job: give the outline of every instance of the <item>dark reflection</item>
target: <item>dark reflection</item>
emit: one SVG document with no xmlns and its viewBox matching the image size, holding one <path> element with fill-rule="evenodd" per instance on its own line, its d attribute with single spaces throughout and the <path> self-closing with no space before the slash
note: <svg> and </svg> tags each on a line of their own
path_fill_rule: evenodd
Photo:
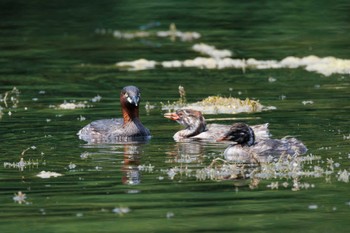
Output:
<svg viewBox="0 0 350 233">
<path fill-rule="evenodd" d="M 122 153 L 123 157 L 123 162 L 121 168 L 122 176 L 121 180 L 123 184 L 132 185 L 136 185 L 141 183 L 141 173 L 139 168 L 141 164 L 140 159 L 143 153 L 143 148 L 147 141 L 141 142 L 125 142 L 121 144 L 87 144 L 82 146 L 83 148 L 98 149 L 93 152 L 86 152 L 89 154 L 107 154 L 117 156 Z"/>
</svg>

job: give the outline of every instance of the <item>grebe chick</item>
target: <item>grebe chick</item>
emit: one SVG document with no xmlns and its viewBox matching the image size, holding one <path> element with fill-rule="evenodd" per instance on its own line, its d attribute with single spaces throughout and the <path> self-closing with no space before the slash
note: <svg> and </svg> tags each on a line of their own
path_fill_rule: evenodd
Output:
<svg viewBox="0 0 350 233">
<path fill-rule="evenodd" d="M 130 141 L 142 141 L 150 139 L 150 131 L 144 127 L 139 118 L 139 106 L 141 99 L 140 92 L 138 88 L 134 86 L 126 86 L 121 90 L 120 97 L 120 103 L 122 108 L 122 112 L 123 118 L 113 119 L 109 119 L 97 120 L 92 122 L 81 129 L 77 134 L 79 138 L 89 143 L 112 143 Z"/>
<path fill-rule="evenodd" d="M 239 132 L 238 128 L 235 123 L 222 139 L 218 139 L 222 141 L 225 140 L 236 142 L 231 145 L 224 151 L 224 155 L 225 159 L 231 162 L 246 163 L 253 163 L 272 162 L 277 160 L 281 158 L 281 157 L 285 158 L 290 157 L 292 158 L 303 154 L 307 152 L 306 146 L 300 141 L 295 138 L 291 137 L 285 137 L 281 139 L 273 139 L 269 138 L 256 142 L 254 140 L 254 136 L 253 131 L 245 130 L 247 134 L 244 140 L 239 141 L 237 136 Z"/>
<path fill-rule="evenodd" d="M 163 117 L 173 120 L 177 122 L 181 125 L 185 127 L 184 129 L 179 131 L 175 133 L 173 137 L 175 141 L 180 141 L 187 138 L 190 139 L 198 139 L 203 140 L 216 141 L 221 138 L 224 137 L 231 127 L 231 125 L 215 124 L 207 124 L 204 117 L 201 112 L 196 110 L 190 109 L 180 109 L 175 112 L 169 113 L 165 113 Z M 255 140 L 258 141 L 268 138 L 270 136 L 268 128 L 268 123 L 264 124 L 251 126 L 251 128 L 254 132 Z"/>
</svg>

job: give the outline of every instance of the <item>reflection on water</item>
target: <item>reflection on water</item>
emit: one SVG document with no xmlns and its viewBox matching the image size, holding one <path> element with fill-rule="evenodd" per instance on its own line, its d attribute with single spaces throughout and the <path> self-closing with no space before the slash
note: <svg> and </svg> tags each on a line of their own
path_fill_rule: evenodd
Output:
<svg viewBox="0 0 350 233">
<path fill-rule="evenodd" d="M 200 162 L 200 161 L 203 156 L 205 152 L 203 143 L 198 141 L 188 140 L 188 142 L 181 142 L 175 143 L 172 149 L 166 152 L 166 153 L 170 159 L 170 161 L 172 161 L 176 163 L 185 163 Z"/>
<path fill-rule="evenodd" d="M 135 142 L 127 142 L 129 143 L 111 144 L 87 144 L 82 146 L 83 148 L 90 149 L 94 149 L 94 152 L 86 152 L 82 153 L 80 157 L 83 159 L 90 157 L 94 157 L 94 155 L 102 155 L 107 157 L 112 156 L 118 155 L 123 157 L 122 164 L 120 169 L 122 176 L 121 183 L 129 185 L 136 185 L 141 183 L 141 171 L 143 167 L 140 161 L 140 159 L 143 153 L 143 147 L 145 143 Z M 120 166 L 117 165 L 116 168 Z"/>
<path fill-rule="evenodd" d="M 124 162 L 122 167 L 123 177 L 122 182 L 125 184 L 135 185 L 140 183 L 141 181 L 141 176 L 139 168 L 140 164 L 140 155 L 141 157 L 140 150 L 140 146 L 130 144 L 128 145 L 124 145 Z"/>
<path fill-rule="evenodd" d="M 248 163 L 231 162 L 224 159 L 222 153 L 216 154 L 207 158 L 209 153 L 205 150 L 205 144 L 202 142 L 193 142 L 176 143 L 173 150 L 166 153 L 171 157 L 166 161 L 171 167 L 161 171 L 167 174 L 169 179 L 174 180 L 179 180 L 191 178 L 195 178 L 198 181 L 212 180 L 217 181 L 225 181 L 229 180 L 233 181 L 233 185 L 237 184 L 241 186 L 243 180 L 249 180 L 244 184 L 253 189 L 258 187 L 261 180 L 268 180 L 273 182 L 265 186 L 269 189 L 289 188 L 293 191 L 297 191 L 304 189 L 315 188 L 316 185 L 303 180 L 311 177 L 316 178 L 322 178 L 325 183 L 329 183 L 333 180 L 346 183 L 349 182 L 350 173 L 345 169 L 341 168 L 339 162 L 334 162 L 332 158 L 327 158 L 324 160 L 319 156 L 311 154 L 296 157 L 288 155 L 281 155 L 281 157 L 270 162 Z"/>
</svg>

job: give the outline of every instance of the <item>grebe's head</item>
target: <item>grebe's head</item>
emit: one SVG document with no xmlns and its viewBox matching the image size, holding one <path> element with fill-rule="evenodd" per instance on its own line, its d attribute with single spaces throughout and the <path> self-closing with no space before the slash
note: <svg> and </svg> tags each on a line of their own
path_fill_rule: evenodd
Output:
<svg viewBox="0 0 350 233">
<path fill-rule="evenodd" d="M 255 144 L 255 137 L 254 132 L 251 127 L 244 123 L 234 123 L 226 134 L 220 139 L 217 141 L 232 141 L 238 143 L 236 144 L 251 146 Z"/>
<path fill-rule="evenodd" d="M 204 131 L 206 124 L 206 123 L 204 118 L 201 112 L 191 109 L 180 109 L 175 112 L 171 113 L 165 113 L 164 116 L 166 118 L 176 121 L 180 124 L 184 126 L 186 128 L 199 127 L 203 128 Z"/>
<path fill-rule="evenodd" d="M 131 106 L 138 107 L 141 100 L 141 95 L 139 89 L 135 86 L 126 86 L 121 90 L 120 97 L 120 101 L 123 106 Z"/>
</svg>

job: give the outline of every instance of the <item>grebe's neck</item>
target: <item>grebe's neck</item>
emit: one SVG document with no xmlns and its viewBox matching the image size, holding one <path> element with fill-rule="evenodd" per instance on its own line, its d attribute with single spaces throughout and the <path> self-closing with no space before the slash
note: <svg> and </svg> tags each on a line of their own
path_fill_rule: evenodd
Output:
<svg viewBox="0 0 350 233">
<path fill-rule="evenodd" d="M 124 125 L 125 124 L 132 121 L 140 119 L 139 118 L 139 110 L 136 106 L 135 108 L 123 108 L 122 111 L 124 121 Z"/>
<path fill-rule="evenodd" d="M 192 119 L 185 129 L 180 131 L 179 132 L 181 136 L 186 138 L 195 136 L 205 131 L 206 131 L 206 123 L 203 117 L 193 120 L 193 117 Z"/>
<path fill-rule="evenodd" d="M 139 120 L 139 106 L 137 105 L 132 104 L 127 102 L 123 96 L 121 95 L 120 101 L 122 109 L 122 113 L 124 122 L 124 125 L 130 122 L 135 120 Z"/>
</svg>

